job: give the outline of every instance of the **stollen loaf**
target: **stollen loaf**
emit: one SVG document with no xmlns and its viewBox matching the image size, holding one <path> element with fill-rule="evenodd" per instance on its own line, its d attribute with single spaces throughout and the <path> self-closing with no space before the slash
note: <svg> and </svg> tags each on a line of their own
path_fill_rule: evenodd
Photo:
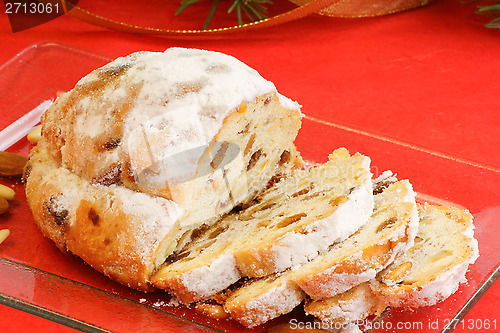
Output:
<svg viewBox="0 0 500 333">
<path fill-rule="evenodd" d="M 95 268 L 122 283 L 143 290 L 150 290 L 149 277 L 166 259 L 235 207 L 250 202 L 275 179 L 284 176 L 304 164 L 294 144 L 302 116 L 299 105 L 278 93 L 274 85 L 260 76 L 257 72 L 233 57 L 221 53 L 194 49 L 171 48 L 163 52 L 139 52 L 117 59 L 82 78 L 73 89 L 59 97 L 41 117 L 42 137 L 32 152 L 23 177 L 28 201 L 40 229 L 60 247 L 81 257 Z"/>
</svg>

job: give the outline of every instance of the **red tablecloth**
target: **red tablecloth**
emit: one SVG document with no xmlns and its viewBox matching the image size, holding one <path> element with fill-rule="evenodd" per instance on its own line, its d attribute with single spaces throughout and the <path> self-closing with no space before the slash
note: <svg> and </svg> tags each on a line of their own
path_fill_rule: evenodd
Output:
<svg viewBox="0 0 500 333">
<path fill-rule="evenodd" d="M 356 19 L 340 19 L 314 15 L 275 27 L 210 37 L 181 36 L 172 38 L 131 34 L 113 31 L 86 23 L 69 16 L 63 16 L 37 27 L 12 34 L 6 13 L 0 14 L 0 65 L 33 43 L 48 40 L 64 42 L 114 57 L 140 50 L 160 51 L 173 46 L 201 48 L 224 52 L 233 55 L 259 71 L 264 77 L 274 82 L 280 92 L 302 104 L 304 113 L 333 120 L 337 123 L 368 131 L 423 147 L 429 147 L 458 158 L 485 166 L 498 173 L 500 169 L 500 141 L 498 133 L 500 126 L 500 31 L 487 29 L 482 26 L 489 18 L 474 13 L 475 4 L 465 5 L 456 0 L 438 0 L 427 7 L 383 17 Z M 48 331 L 70 331 L 66 327 L 6 306 L 0 306 L 1 330 L 10 332 L 39 330 Z M 496 332 L 500 330 L 500 282 L 496 282 L 465 317 L 465 322 L 499 320 Z M 127 4 L 134 1 L 121 1 L 119 6 L 113 6 L 112 17 L 136 22 L 141 13 L 127 11 Z M 475 325 L 458 326 L 457 332 L 485 331 Z M 499 195 L 490 199 L 490 206 L 499 206 Z M 2 105 L 0 116 L 8 113 L 8 106 Z M 343 143 L 331 143 L 333 147 Z M 155 17 L 161 23 L 162 17 Z"/>
</svg>

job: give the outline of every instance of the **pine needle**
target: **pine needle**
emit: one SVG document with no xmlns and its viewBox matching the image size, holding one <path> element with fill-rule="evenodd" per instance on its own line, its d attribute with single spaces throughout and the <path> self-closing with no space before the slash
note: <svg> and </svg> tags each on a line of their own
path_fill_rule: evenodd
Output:
<svg viewBox="0 0 500 333">
<path fill-rule="evenodd" d="M 267 9 L 266 5 L 270 5 L 274 3 L 270 0 L 229 0 L 233 2 L 228 11 L 229 14 L 233 13 L 235 10 L 239 26 L 245 24 L 243 17 L 242 12 L 245 14 L 249 21 L 253 22 L 262 20 L 267 18 Z M 201 30 L 206 30 L 213 18 L 220 0 L 214 0 L 213 4 L 205 22 Z M 201 0 L 181 0 L 180 5 L 175 14 L 178 15 L 184 11 L 187 7 L 200 1 Z"/>
<path fill-rule="evenodd" d="M 489 28 L 500 29 L 500 0 L 497 0 L 496 3 L 487 5 L 478 5 L 477 8 L 477 14 L 484 14 L 488 15 L 493 18 L 493 20 L 485 24 L 485 27 Z M 464 4 L 479 3 L 484 1 L 482 0 L 473 0 L 471 1 L 462 1 L 460 2 Z"/>
<path fill-rule="evenodd" d="M 219 0 L 214 0 L 214 2 L 207 18 L 201 30 L 206 30 L 212 19 L 215 13 L 217 6 L 219 2 Z"/>
</svg>

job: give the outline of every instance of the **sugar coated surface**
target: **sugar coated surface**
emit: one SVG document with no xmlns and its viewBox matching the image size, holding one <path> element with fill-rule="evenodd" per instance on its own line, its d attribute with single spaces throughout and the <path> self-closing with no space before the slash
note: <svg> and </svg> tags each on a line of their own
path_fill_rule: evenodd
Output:
<svg viewBox="0 0 500 333">
<path fill-rule="evenodd" d="M 302 293 L 291 282 L 282 281 L 263 293 L 247 302 L 245 306 L 247 312 L 248 318 L 241 318 L 245 321 L 252 322 L 251 326 L 255 326 L 293 310 L 297 305 L 301 303 L 304 297 Z"/>
<path fill-rule="evenodd" d="M 173 145 L 185 150 L 190 143 L 186 138 L 191 138 L 194 145 L 209 142 L 220 128 L 225 117 L 243 102 L 253 102 L 258 96 L 277 91 L 274 85 L 260 76 L 258 72 L 231 56 L 222 53 L 192 49 L 171 48 L 162 53 L 143 52 L 135 58 L 126 57 L 115 60 L 110 66 L 127 66 L 132 62 L 132 66 L 127 72 L 127 76 L 136 84 L 141 85 L 135 104 L 126 125 L 131 132 L 146 123 L 143 127 L 147 134 L 161 132 L 168 122 L 168 128 L 166 142 L 172 140 Z M 278 99 L 286 107 L 297 109 L 299 105 L 282 96 Z"/>
<path fill-rule="evenodd" d="M 241 278 L 240 272 L 238 270 L 234 258 L 231 253 L 227 254 L 221 255 L 212 262 L 194 269 L 182 275 L 182 283 L 185 288 L 201 297 L 206 297 L 227 287 Z"/>
<path fill-rule="evenodd" d="M 281 271 L 289 267 L 304 263 L 316 257 L 321 251 L 336 241 L 343 240 L 353 233 L 367 222 L 373 210 L 374 203 L 373 200 L 371 180 L 367 178 L 367 181 L 361 186 L 352 191 L 347 201 L 339 206 L 332 215 L 320 220 L 316 221 L 307 227 L 308 233 L 298 233 L 292 232 L 285 235 L 273 248 L 275 252 L 275 265 L 277 269 Z"/>
<path fill-rule="evenodd" d="M 243 103 L 254 103 L 257 97 L 277 92 L 273 83 L 265 79 L 256 71 L 234 57 L 222 53 L 195 49 L 170 48 L 163 52 L 139 52 L 119 58 L 81 79 L 78 86 L 98 86 L 98 91 L 81 98 L 78 102 L 79 108 L 85 110 L 92 105 L 98 112 L 86 114 L 78 117 L 75 125 L 75 134 L 93 137 L 108 130 L 107 118 L 114 114 L 122 112 L 121 108 L 127 108 L 124 120 L 124 135 L 119 148 L 114 150 L 115 155 L 122 149 L 129 155 L 133 169 L 138 173 L 158 162 L 187 151 L 193 153 L 184 157 L 196 160 L 203 151 L 202 147 L 209 143 L 220 130 L 226 117 Z M 289 109 L 299 110 L 301 106 L 278 93 L 280 104 Z M 117 109 L 117 105 L 125 105 Z"/>
</svg>

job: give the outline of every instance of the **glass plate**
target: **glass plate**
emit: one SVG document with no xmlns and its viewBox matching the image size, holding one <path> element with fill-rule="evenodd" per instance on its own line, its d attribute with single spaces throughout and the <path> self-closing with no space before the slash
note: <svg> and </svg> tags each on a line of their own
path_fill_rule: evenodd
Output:
<svg viewBox="0 0 500 333">
<path fill-rule="evenodd" d="M 59 251 L 50 240 L 44 238 L 35 225 L 25 199 L 23 187 L 19 181 L 2 179 L 2 183 L 6 183 L 14 188 L 17 196 L 8 213 L 0 216 L 0 229 L 8 228 L 12 233 L 0 247 L 0 303 L 85 331 L 162 331 L 166 332 L 247 331 L 232 320 L 212 320 L 185 306 L 169 306 L 169 297 L 161 291 L 145 294 L 117 284 L 91 268 L 78 258 Z M 475 216 L 476 233 L 481 255 L 477 262 L 469 268 L 467 275 L 468 282 L 461 285 L 459 291 L 445 301 L 435 306 L 417 309 L 412 312 L 389 310 L 373 327 L 373 331 L 443 332 L 453 328 L 498 277 L 500 245 L 495 236 L 500 232 L 500 210 L 499 203 L 500 170 L 494 167 L 458 158 L 452 155 L 373 133 L 363 129 L 337 123 L 320 116 L 306 115 L 296 144 L 306 160 L 322 162 L 330 152 L 341 145 L 353 152 L 358 151 L 371 157 L 374 175 L 388 169 L 397 172 L 399 179 L 409 178 L 419 194 L 419 200 L 437 204 L 442 203 L 459 207 L 467 207 Z M 45 100 L 54 98 L 58 91 L 71 89 L 79 78 L 110 60 L 107 56 L 58 42 L 43 42 L 30 46 L 0 68 L 0 131 Z M 250 331 L 265 332 L 271 327 L 294 319 L 304 323 L 313 321 L 303 313 L 300 307 L 290 313 Z M 24 138 L 8 150 L 27 156 L 32 145 Z"/>
</svg>

